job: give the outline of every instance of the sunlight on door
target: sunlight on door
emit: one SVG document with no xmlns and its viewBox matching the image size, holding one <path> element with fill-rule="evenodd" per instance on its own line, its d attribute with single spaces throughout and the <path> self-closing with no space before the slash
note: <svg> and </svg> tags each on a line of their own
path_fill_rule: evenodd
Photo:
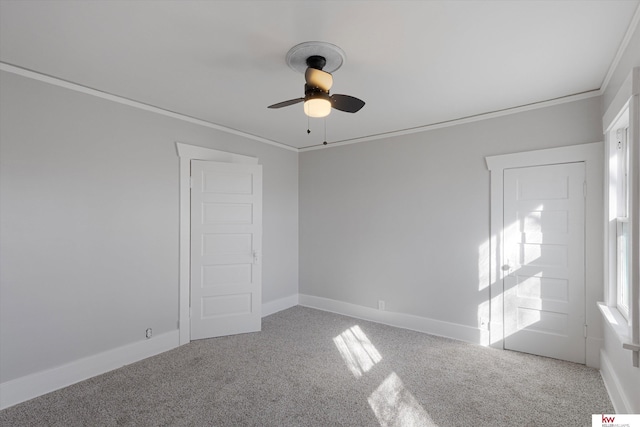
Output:
<svg viewBox="0 0 640 427">
<path fill-rule="evenodd" d="M 505 251 L 507 270 L 503 270 L 509 279 L 509 283 L 513 281 L 513 286 L 505 286 L 504 302 L 505 306 L 505 313 L 516 313 L 514 321 L 509 322 L 506 318 L 504 333 L 507 337 L 521 330 L 532 326 L 541 320 L 540 313 L 542 306 L 542 296 L 540 292 L 540 284 L 543 279 L 540 265 L 545 265 L 545 260 L 542 259 L 544 246 L 543 241 L 541 220 L 545 205 L 538 205 L 532 210 L 525 212 L 517 212 L 517 220 L 506 229 Z M 519 298 L 526 298 L 529 306 L 528 308 L 520 307 Z M 521 275 L 520 271 L 523 267 L 534 268 L 528 271 L 526 275 Z"/>
<path fill-rule="evenodd" d="M 523 250 L 510 259 L 505 255 L 505 265 L 495 266 L 493 272 L 490 263 L 490 251 L 501 252 L 502 248 L 498 247 L 504 240 L 505 236 L 514 235 L 521 232 L 521 221 L 517 220 L 505 227 L 498 237 L 493 236 L 478 247 L 478 267 L 479 291 L 483 291 L 501 281 L 507 276 L 517 276 L 521 265 L 526 265 L 537 262 L 541 254 L 535 248 L 531 248 L 527 251 Z M 506 300 L 512 300 L 519 295 L 526 296 L 532 300 L 537 299 L 541 301 L 542 296 L 539 277 L 526 277 L 516 288 L 509 289 L 504 292 L 494 296 L 489 300 L 481 302 L 478 306 L 478 328 L 487 329 L 490 316 L 491 305 L 502 307 Z M 490 345 L 516 332 L 518 330 L 505 325 L 503 333 L 491 333 L 487 338 L 484 334 L 481 338 L 481 345 Z M 544 205 L 539 205 L 531 215 L 524 218 L 524 222 L 530 226 L 539 222 L 540 212 L 544 210 Z M 534 312 L 520 319 L 520 327 L 530 326 L 540 320 L 539 313 Z"/>
</svg>

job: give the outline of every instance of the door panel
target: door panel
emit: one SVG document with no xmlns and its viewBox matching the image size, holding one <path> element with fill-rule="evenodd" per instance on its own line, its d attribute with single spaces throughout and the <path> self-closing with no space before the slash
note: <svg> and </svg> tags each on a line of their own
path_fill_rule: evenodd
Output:
<svg viewBox="0 0 640 427">
<path fill-rule="evenodd" d="M 585 363 L 585 347 L 584 326 L 585 322 L 584 231 L 584 163 L 579 163 L 564 164 L 508 169 L 504 173 L 504 263 L 508 273 L 504 280 L 505 349 L 509 349 L 581 363 Z"/>
<path fill-rule="evenodd" d="M 260 261 L 262 230 L 262 172 L 261 165 L 222 163 L 192 160 L 191 221 L 191 339 L 197 339 L 257 331 L 261 330 L 261 268 Z"/>
</svg>

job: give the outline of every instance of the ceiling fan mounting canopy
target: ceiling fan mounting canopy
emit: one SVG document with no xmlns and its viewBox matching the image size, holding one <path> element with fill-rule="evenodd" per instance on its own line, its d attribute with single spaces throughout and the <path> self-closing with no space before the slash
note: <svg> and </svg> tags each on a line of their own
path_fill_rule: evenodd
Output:
<svg viewBox="0 0 640 427">
<path fill-rule="evenodd" d="M 328 73 L 332 73 L 338 70 L 346 62 L 346 55 L 342 49 L 335 45 L 329 43 L 318 41 L 309 41 L 297 45 L 291 48 L 286 55 L 285 59 L 288 66 L 295 71 L 302 73 L 308 68 L 307 59 L 313 56 L 319 56 L 324 58 L 326 62 L 322 69 Z"/>
</svg>

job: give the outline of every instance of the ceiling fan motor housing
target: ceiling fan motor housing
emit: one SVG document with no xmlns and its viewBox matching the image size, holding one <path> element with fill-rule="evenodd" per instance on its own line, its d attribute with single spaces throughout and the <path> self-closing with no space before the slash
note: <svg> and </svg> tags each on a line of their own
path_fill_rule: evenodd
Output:
<svg viewBox="0 0 640 427">
<path fill-rule="evenodd" d="M 329 99 L 329 92 L 317 87 L 311 86 L 307 84 L 305 84 L 305 100 L 307 100 L 313 98 L 324 98 Z"/>
</svg>

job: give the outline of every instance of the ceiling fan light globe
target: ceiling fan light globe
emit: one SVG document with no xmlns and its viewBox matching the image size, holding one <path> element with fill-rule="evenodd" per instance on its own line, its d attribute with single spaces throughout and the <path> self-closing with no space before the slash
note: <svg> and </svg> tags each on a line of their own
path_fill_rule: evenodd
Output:
<svg viewBox="0 0 640 427">
<path fill-rule="evenodd" d="M 304 101 L 304 111 L 307 116 L 317 118 L 325 117 L 329 115 L 332 107 L 331 103 L 328 99 L 322 98 L 312 98 Z"/>
</svg>

